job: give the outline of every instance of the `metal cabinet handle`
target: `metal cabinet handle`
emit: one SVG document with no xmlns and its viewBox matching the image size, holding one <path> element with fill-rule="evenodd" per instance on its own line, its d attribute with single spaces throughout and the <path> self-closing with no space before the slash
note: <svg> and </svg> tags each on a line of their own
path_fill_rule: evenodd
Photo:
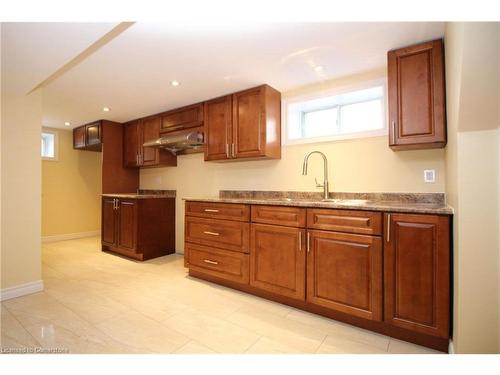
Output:
<svg viewBox="0 0 500 375">
<path fill-rule="evenodd" d="M 310 251 L 310 232 L 307 232 L 307 253 L 311 252 Z"/>
<path fill-rule="evenodd" d="M 390 232 L 391 218 L 391 214 L 387 214 L 387 230 L 386 234 L 387 238 L 386 237 L 386 242 L 390 242 Z"/>
<path fill-rule="evenodd" d="M 299 251 L 302 251 L 302 231 L 299 231 L 298 242 L 299 240 Z"/>
<path fill-rule="evenodd" d="M 219 263 L 219 262 L 207 259 L 204 259 L 204 262 L 209 264 L 218 265 Z"/>
<path fill-rule="evenodd" d="M 217 213 L 220 211 L 217 209 L 204 209 L 205 212 L 210 212 Z"/>
<path fill-rule="evenodd" d="M 220 234 L 215 232 L 205 231 L 202 233 L 209 235 L 215 236 L 219 236 Z"/>
</svg>

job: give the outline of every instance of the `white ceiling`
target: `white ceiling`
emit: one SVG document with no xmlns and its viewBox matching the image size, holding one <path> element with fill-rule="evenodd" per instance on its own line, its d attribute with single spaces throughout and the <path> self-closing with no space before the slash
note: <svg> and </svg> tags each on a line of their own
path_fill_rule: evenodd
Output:
<svg viewBox="0 0 500 375">
<path fill-rule="evenodd" d="M 390 49 L 444 36 L 444 23 L 295 23 L 187 26 L 144 23 L 138 22 L 89 57 L 44 88 L 43 98 L 44 126 L 63 127 L 66 120 L 74 126 L 102 118 L 121 122 L 204 100 L 264 83 L 269 84 L 282 92 L 299 86 L 386 66 L 386 52 Z M 38 49 L 39 54 L 54 50 L 55 40 L 47 38 L 39 42 Z M 314 65 L 325 66 L 321 74 L 313 70 Z M 172 80 L 180 80 L 181 86 L 173 87 L 168 83 Z M 105 105 L 112 109 L 107 114 L 101 110 Z M 77 33 L 80 27 L 66 26 Z M 109 24 L 104 29 L 109 30 Z"/>
</svg>

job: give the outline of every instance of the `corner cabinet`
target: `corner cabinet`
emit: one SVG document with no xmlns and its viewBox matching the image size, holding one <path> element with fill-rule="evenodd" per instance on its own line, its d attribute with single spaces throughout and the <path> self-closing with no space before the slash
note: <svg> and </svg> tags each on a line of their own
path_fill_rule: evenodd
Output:
<svg viewBox="0 0 500 375">
<path fill-rule="evenodd" d="M 129 122 L 124 124 L 124 167 L 144 167 L 167 166 L 177 166 L 177 157 L 166 150 L 149 147 L 144 147 L 143 144 L 148 141 L 160 138 L 161 117 L 156 116 L 146 118 Z"/>
<path fill-rule="evenodd" d="M 385 321 L 395 326 L 422 333 L 447 338 L 449 334 L 450 284 L 450 269 L 449 218 L 445 216 L 397 214 L 385 214 L 386 234 L 384 249 L 385 310 Z"/>
<path fill-rule="evenodd" d="M 204 106 L 205 148 L 205 161 L 218 161 L 240 159 L 269 158 L 281 159 L 281 94 L 269 85 L 261 86 L 205 102 Z"/>
<path fill-rule="evenodd" d="M 80 126 L 74 129 L 73 130 L 73 148 L 82 150 L 91 151 L 102 151 L 102 125 L 100 120 L 96 122 Z"/>
<path fill-rule="evenodd" d="M 120 254 L 140 261 L 175 253 L 175 198 L 125 198 L 111 195 L 102 197 L 102 211 L 101 230 L 102 250 Z"/>
<path fill-rule="evenodd" d="M 394 50 L 388 52 L 388 93 L 389 115 L 389 146 L 394 150 L 441 148 L 446 145 L 445 83 L 444 74 L 444 56 L 442 39 Z"/>
</svg>

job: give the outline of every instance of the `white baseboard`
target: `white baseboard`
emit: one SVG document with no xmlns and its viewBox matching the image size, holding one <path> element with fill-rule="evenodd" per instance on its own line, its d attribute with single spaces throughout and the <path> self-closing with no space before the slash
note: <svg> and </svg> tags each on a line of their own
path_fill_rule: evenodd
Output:
<svg viewBox="0 0 500 375">
<path fill-rule="evenodd" d="M 75 239 L 87 237 L 91 237 L 100 235 L 101 232 L 98 229 L 97 231 L 81 232 L 77 233 L 73 233 L 58 235 L 48 236 L 42 237 L 42 242 L 44 243 L 60 241 Z"/>
<path fill-rule="evenodd" d="M 450 338 L 449 343 L 448 354 L 455 354 L 454 345 L 453 347 L 453 342 Z"/>
<path fill-rule="evenodd" d="M 7 288 L 1 289 L 0 294 L 0 301 L 4 301 L 10 299 L 26 295 L 42 291 L 44 290 L 43 280 L 40 280 L 32 282 L 23 284 Z"/>
</svg>

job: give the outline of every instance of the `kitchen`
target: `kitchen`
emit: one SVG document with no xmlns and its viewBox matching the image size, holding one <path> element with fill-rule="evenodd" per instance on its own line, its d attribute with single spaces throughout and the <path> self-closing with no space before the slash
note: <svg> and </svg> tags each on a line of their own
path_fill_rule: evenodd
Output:
<svg viewBox="0 0 500 375">
<path fill-rule="evenodd" d="M 303 24 L 299 30 L 294 24 L 244 25 L 230 36 L 223 30 L 192 29 L 141 22 L 122 22 L 91 31 L 102 36 L 52 78 L 38 81 L 43 90 L 42 110 L 41 230 L 42 252 L 34 256 L 32 274 L 25 277 L 3 267 L 2 338 L 16 347 L 66 348 L 69 353 L 132 353 L 375 354 L 498 353 L 498 200 L 498 89 L 496 82 L 500 60 L 498 23 L 423 22 Z M 20 31 L 25 27 L 25 41 L 44 32 L 38 25 L 2 25 L 2 44 L 28 61 Z M 214 60 L 196 67 L 184 64 L 202 54 L 212 54 Z M 180 52 L 176 60 L 168 60 L 168 48 L 153 59 L 161 42 Z M 10 150 L 14 135 L 2 134 L 2 150 Z M 6 255 L 1 264 L 18 264 L 15 254 Z M 229 62 L 212 51 L 232 50 Z M 67 186 L 56 181 L 77 174 Z M 497 285 L 481 295 L 485 282 Z M 481 258 L 473 257 L 477 249 L 484 249 Z M 117 55 L 131 56 L 115 64 Z M 181 54 L 180 44 L 192 46 Z M 328 36 L 345 35 L 346 41 Z M 479 66 L 474 56 L 484 56 Z M 491 193 L 490 200 L 476 198 Z M 2 210 L 10 205 L 2 198 Z"/>
</svg>

